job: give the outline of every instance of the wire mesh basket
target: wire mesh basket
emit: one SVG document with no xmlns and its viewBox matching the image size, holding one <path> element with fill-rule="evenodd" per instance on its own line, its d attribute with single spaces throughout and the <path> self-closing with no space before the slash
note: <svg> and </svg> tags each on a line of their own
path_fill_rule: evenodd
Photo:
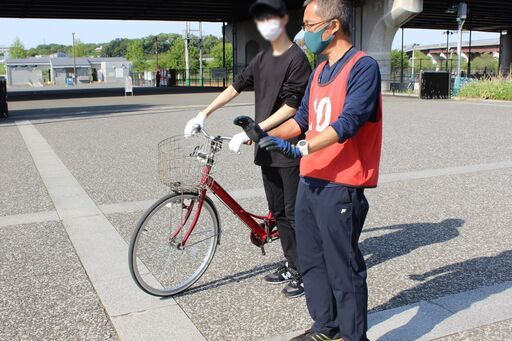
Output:
<svg viewBox="0 0 512 341">
<path fill-rule="evenodd" d="M 179 192 L 197 192 L 201 187 L 201 179 L 209 165 L 209 174 L 212 173 L 215 155 L 215 153 L 221 150 L 222 145 L 221 141 L 207 139 L 202 136 L 195 135 L 186 139 L 184 136 L 175 136 L 162 140 L 158 145 L 158 161 L 157 165 L 160 181 L 174 191 Z"/>
</svg>

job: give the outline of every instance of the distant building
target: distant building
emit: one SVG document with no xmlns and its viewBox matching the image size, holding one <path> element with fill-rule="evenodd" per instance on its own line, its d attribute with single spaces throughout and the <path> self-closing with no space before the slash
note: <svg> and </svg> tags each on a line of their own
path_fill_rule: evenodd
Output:
<svg viewBox="0 0 512 341">
<path fill-rule="evenodd" d="M 7 84 L 11 87 L 21 86 L 40 87 L 47 85 L 65 85 L 67 79 L 74 77 L 74 70 L 76 66 L 77 83 L 105 82 L 108 83 L 124 83 L 126 76 L 128 76 L 132 68 L 132 63 L 124 58 L 78 58 L 74 61 L 73 57 L 68 57 L 62 54 L 56 54 L 49 57 L 30 58 L 20 59 L 7 59 L 5 63 L 7 68 Z"/>
</svg>

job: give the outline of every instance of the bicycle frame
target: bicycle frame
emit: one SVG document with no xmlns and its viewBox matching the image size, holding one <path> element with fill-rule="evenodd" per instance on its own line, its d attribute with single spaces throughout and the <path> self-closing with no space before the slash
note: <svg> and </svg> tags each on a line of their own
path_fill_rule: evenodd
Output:
<svg viewBox="0 0 512 341">
<path fill-rule="evenodd" d="M 253 214 L 242 208 L 235 199 L 224 190 L 220 184 L 216 182 L 210 174 L 212 165 L 207 163 L 203 169 L 203 175 L 200 184 L 202 189 L 199 195 L 198 208 L 195 214 L 193 222 L 178 247 L 184 247 L 198 220 L 200 215 L 203 203 L 206 197 L 207 188 L 227 207 L 249 228 L 254 236 L 258 239 L 257 241 L 260 247 L 273 240 L 279 238 L 279 231 L 271 231 L 275 224 L 275 220 L 271 212 L 264 216 Z M 175 238 L 189 219 L 194 205 L 193 201 L 189 207 L 181 226 L 177 230 L 173 232 L 171 237 Z M 258 223 L 257 220 L 261 220 L 263 224 Z"/>
</svg>

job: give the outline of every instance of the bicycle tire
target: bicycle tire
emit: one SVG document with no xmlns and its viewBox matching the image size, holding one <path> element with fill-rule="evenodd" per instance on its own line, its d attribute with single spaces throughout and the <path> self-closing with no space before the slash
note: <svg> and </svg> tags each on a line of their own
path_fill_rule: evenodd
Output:
<svg viewBox="0 0 512 341">
<path fill-rule="evenodd" d="M 164 297 L 172 296 L 184 291 L 195 283 L 204 273 L 210 264 L 216 251 L 216 248 L 220 240 L 220 223 L 218 213 L 211 199 L 206 196 L 199 214 L 199 219 L 191 234 L 189 239 L 182 250 L 173 245 L 164 245 L 166 248 L 165 255 L 172 253 L 179 255 L 181 252 L 181 257 L 194 246 L 206 239 L 201 240 L 193 245 L 193 239 L 194 233 L 200 231 L 198 225 L 204 217 L 211 218 L 211 225 L 206 229 L 211 229 L 212 236 L 204 256 L 199 265 L 194 269 L 190 269 L 192 274 L 183 280 L 179 281 L 177 285 L 169 285 L 162 283 L 163 279 L 158 277 L 154 272 L 161 266 L 158 261 L 159 257 L 154 261 L 152 256 L 144 255 L 144 251 L 140 251 L 142 235 L 151 228 L 148 224 L 155 215 L 164 208 L 168 208 L 169 205 L 178 204 L 183 210 L 185 200 L 198 202 L 199 195 L 196 193 L 172 193 L 162 198 L 153 204 L 143 215 L 140 219 L 132 236 L 129 247 L 129 266 L 131 275 L 138 287 L 147 293 L 155 296 Z M 168 271 L 180 270 L 180 266 L 186 270 L 186 264 L 169 264 L 174 267 Z M 154 244 L 151 243 L 150 252 L 154 253 Z M 155 262 L 159 263 L 154 266 L 150 264 Z M 193 220 L 193 215 L 188 219 Z M 144 273 L 147 269 L 148 273 Z M 165 265 L 163 270 L 166 270 Z"/>
</svg>

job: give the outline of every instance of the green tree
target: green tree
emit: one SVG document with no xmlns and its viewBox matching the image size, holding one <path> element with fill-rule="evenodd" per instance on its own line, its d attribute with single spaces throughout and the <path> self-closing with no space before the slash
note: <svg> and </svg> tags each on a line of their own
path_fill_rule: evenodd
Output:
<svg viewBox="0 0 512 341">
<path fill-rule="evenodd" d="M 16 37 L 15 41 L 13 43 L 10 47 L 9 50 L 9 54 L 10 58 L 15 59 L 20 59 L 25 58 L 27 57 L 27 53 L 24 47 L 24 45 L 20 39 L 21 38 Z"/>
<path fill-rule="evenodd" d="M 493 55 L 489 53 L 485 53 L 473 59 L 471 63 L 472 67 L 472 72 L 484 74 L 482 73 L 497 73 L 499 64 L 498 59 L 493 56 Z"/>
<path fill-rule="evenodd" d="M 458 54 L 454 53 L 450 56 L 450 58 L 448 62 L 449 65 L 454 72 L 456 72 L 457 66 L 457 55 Z M 468 61 L 463 57 L 461 59 L 461 71 L 467 70 L 468 65 Z"/>
<path fill-rule="evenodd" d="M 415 51 L 414 56 L 414 63 L 415 73 L 419 73 L 421 71 L 426 71 L 434 69 L 433 63 L 431 58 L 424 54 L 423 52 L 419 51 Z M 411 64 L 412 62 L 412 57 L 411 59 Z"/>
<path fill-rule="evenodd" d="M 401 69 L 401 58 L 403 61 L 403 69 L 406 71 L 409 67 L 409 61 L 406 54 L 401 52 L 400 50 L 393 49 L 391 53 L 391 71 L 393 75 L 400 75 Z"/>
<path fill-rule="evenodd" d="M 176 39 L 172 44 L 169 51 L 162 55 L 160 63 L 162 67 L 170 69 L 180 70 L 185 68 L 185 42 L 181 39 Z"/>
<path fill-rule="evenodd" d="M 103 45 L 102 48 L 102 55 L 106 57 L 122 57 L 126 55 L 128 46 L 130 40 L 124 38 L 122 39 L 119 38 Z"/>
<path fill-rule="evenodd" d="M 206 55 L 211 55 L 212 50 L 217 44 L 222 43 L 221 39 L 213 35 L 208 35 L 204 37 L 203 38 L 202 44 L 203 46 L 203 54 Z"/>
<path fill-rule="evenodd" d="M 313 52 L 312 52 L 306 47 L 304 39 L 302 38 L 303 39 L 298 39 L 296 42 L 296 44 L 302 48 L 305 53 L 308 60 L 312 68 L 315 68 L 315 56 Z"/>
<path fill-rule="evenodd" d="M 182 70 L 186 68 L 185 61 L 185 43 L 183 39 L 175 39 L 173 42 L 169 51 L 160 56 L 159 63 L 161 67 L 165 68 L 178 70 Z M 199 52 L 198 48 L 190 44 L 189 49 L 189 60 L 190 64 L 189 67 L 191 70 L 195 70 L 199 68 Z"/>
<path fill-rule="evenodd" d="M 309 62 L 312 69 L 313 69 L 317 66 L 315 66 L 315 61 L 316 57 L 314 53 L 310 50 L 307 48 L 306 47 L 305 52 L 306 56 Z"/>
<path fill-rule="evenodd" d="M 211 50 L 210 56 L 214 59 L 207 65 L 212 68 L 219 68 L 223 67 L 223 42 L 218 42 Z M 231 43 L 226 43 L 226 50 L 225 54 L 226 60 L 226 69 L 230 71 L 233 67 L 233 49 Z"/>
<path fill-rule="evenodd" d="M 126 59 L 132 62 L 134 71 L 139 72 L 145 71 L 147 67 L 146 58 L 144 54 L 142 41 L 138 39 L 136 40 L 131 40 L 127 48 Z"/>
<path fill-rule="evenodd" d="M 27 56 L 32 57 L 36 56 L 37 55 L 46 56 L 59 52 L 64 52 L 68 51 L 68 46 L 63 45 L 59 44 L 41 44 L 37 46 L 37 47 L 29 49 L 27 52 Z"/>
<path fill-rule="evenodd" d="M 5 75 L 6 73 L 6 69 L 5 64 L 0 64 L 0 75 Z"/>
<path fill-rule="evenodd" d="M 88 48 L 81 40 L 77 39 L 75 41 L 75 56 L 78 57 L 87 57 L 89 54 Z M 71 49 L 71 56 L 73 55 L 72 50 L 72 46 Z"/>
</svg>

